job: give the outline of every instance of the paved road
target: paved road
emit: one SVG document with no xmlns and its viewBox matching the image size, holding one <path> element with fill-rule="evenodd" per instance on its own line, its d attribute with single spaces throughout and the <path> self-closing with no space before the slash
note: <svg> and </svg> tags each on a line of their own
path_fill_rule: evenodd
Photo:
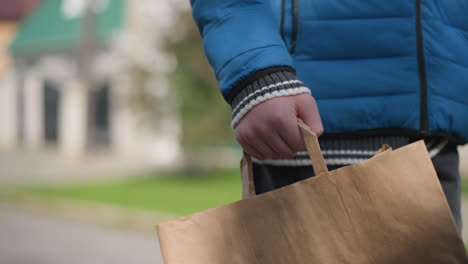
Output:
<svg viewBox="0 0 468 264">
<path fill-rule="evenodd" d="M 156 235 L 121 231 L 83 224 L 66 220 L 9 209 L 0 208 L 0 263 L 5 264 L 87 264 L 94 263 L 105 264 L 110 263 L 115 264 L 144 263 L 163 264 Z"/>
<path fill-rule="evenodd" d="M 0 207 L 0 264 L 92 264 L 96 263 L 103 264 L 126 264 L 133 263 L 144 264 L 148 263 L 157 264 L 163 264 L 156 235 L 115 230 L 76 222 L 59 218 L 32 213 L 6 207 Z M 465 225 L 464 240 L 468 242 L 468 200 L 465 200 L 463 211 Z"/>
</svg>

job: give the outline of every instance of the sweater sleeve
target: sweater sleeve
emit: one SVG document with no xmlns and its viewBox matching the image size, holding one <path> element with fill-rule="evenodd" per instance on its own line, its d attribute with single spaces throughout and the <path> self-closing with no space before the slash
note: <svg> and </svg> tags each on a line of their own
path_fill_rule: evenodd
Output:
<svg viewBox="0 0 468 264">
<path fill-rule="evenodd" d="M 280 35 L 279 26 L 273 16 L 269 1 L 261 0 L 191 0 L 193 16 L 202 36 L 206 55 L 216 75 L 221 92 L 226 101 L 231 104 L 233 111 L 233 120 L 231 126 L 235 126 L 245 114 L 257 104 L 274 97 L 296 94 L 302 92 L 310 92 L 296 79 L 292 59 L 285 44 Z"/>
</svg>

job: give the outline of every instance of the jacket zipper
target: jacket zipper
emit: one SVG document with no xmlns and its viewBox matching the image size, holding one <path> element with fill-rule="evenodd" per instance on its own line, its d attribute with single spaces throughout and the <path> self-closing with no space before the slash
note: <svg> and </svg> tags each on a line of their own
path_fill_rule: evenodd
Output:
<svg viewBox="0 0 468 264">
<path fill-rule="evenodd" d="M 290 53 L 295 53 L 296 49 L 296 45 L 298 30 L 298 11 L 299 13 L 298 6 L 298 0 L 293 0 L 292 2 L 293 6 L 292 8 L 293 12 L 292 21 L 293 28 L 292 29 L 291 42 Z"/>
<path fill-rule="evenodd" d="M 420 131 L 422 135 L 426 135 L 428 132 L 428 118 L 427 95 L 427 82 L 425 64 L 425 60 L 423 46 L 422 19 L 421 21 L 421 0 L 415 0 L 416 10 L 416 33 L 417 49 L 418 65 L 420 85 Z"/>
<path fill-rule="evenodd" d="M 287 0 L 281 0 L 281 12 L 280 29 L 280 33 L 283 40 L 285 42 L 284 24 L 285 16 L 285 1 Z"/>
</svg>

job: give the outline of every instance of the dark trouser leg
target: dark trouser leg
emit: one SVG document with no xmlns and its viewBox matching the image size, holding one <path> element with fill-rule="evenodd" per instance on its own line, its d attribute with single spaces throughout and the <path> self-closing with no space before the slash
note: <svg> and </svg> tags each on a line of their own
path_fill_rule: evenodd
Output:
<svg viewBox="0 0 468 264">
<path fill-rule="evenodd" d="M 461 232 L 462 225 L 461 214 L 461 181 L 459 171 L 459 163 L 456 145 L 449 144 L 433 159 L 433 163 L 439 178 L 459 231 Z M 262 165 L 254 163 L 253 168 L 254 180 L 256 193 L 258 194 L 274 190 L 304 179 L 314 176 L 313 170 L 311 166 L 303 166 L 299 167 L 289 166 L 282 166 Z M 330 171 L 341 166 L 328 166 Z"/>
<path fill-rule="evenodd" d="M 283 187 L 301 180 L 303 180 L 314 176 L 314 172 L 312 166 L 282 166 L 264 165 L 253 163 L 253 169 L 255 189 L 257 194 L 259 194 Z M 342 166 L 328 166 L 328 170 L 333 170 L 338 168 Z"/>
<path fill-rule="evenodd" d="M 443 149 L 433 160 L 434 167 L 437 173 L 448 202 L 459 231 L 461 232 L 462 228 L 461 201 L 461 180 L 459 170 L 459 158 L 457 148 L 455 144 L 450 144 Z"/>
</svg>

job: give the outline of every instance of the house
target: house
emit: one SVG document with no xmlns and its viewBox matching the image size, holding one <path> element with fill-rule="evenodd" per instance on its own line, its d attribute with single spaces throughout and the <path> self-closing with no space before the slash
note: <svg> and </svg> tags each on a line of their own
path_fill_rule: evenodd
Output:
<svg viewBox="0 0 468 264">
<path fill-rule="evenodd" d="M 10 58 L 6 51 L 8 46 L 12 40 L 15 35 L 16 29 L 18 24 L 20 20 L 26 16 L 37 4 L 40 0 L 0 0 L 0 77 L 4 75 L 7 69 L 10 64 Z"/>
<path fill-rule="evenodd" d="M 177 108 L 177 99 L 169 87 L 168 74 L 175 69 L 175 57 L 164 50 L 164 44 L 178 18 L 178 14 L 184 9 L 184 5 L 175 5 L 169 0 L 150 1 L 116 0 L 44 0 L 19 24 L 13 41 L 4 40 L 1 49 L 5 51 L 5 43 L 9 41 L 8 51 L 12 62 L 3 62 L 3 68 L 0 72 L 0 148 L 8 150 L 40 151 L 45 149 L 55 151 L 67 160 L 79 160 L 82 156 L 94 151 L 105 151 L 123 160 L 135 160 L 148 162 L 162 166 L 175 164 L 180 155 L 180 123 Z"/>
</svg>

